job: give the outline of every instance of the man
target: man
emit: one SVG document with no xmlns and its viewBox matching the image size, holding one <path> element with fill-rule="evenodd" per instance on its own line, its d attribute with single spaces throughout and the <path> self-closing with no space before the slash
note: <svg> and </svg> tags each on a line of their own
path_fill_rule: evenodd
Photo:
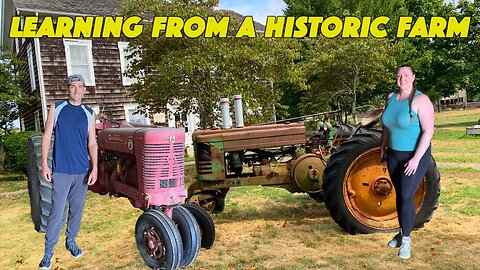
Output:
<svg viewBox="0 0 480 270">
<path fill-rule="evenodd" d="M 83 77 L 78 74 L 67 77 L 67 89 L 69 93 L 68 100 L 57 102 L 51 105 L 42 139 L 42 175 L 45 180 L 52 182 L 52 208 L 48 220 L 45 242 L 45 254 L 39 265 L 40 269 L 50 269 L 54 248 L 59 238 L 60 231 L 64 224 L 63 216 L 67 202 L 69 206 L 66 236 L 66 247 L 73 257 L 78 258 L 84 254 L 75 242 L 79 229 L 88 185 L 93 185 L 97 179 L 97 145 L 95 135 L 95 120 L 93 110 L 81 102 L 86 89 Z M 51 137 L 55 129 L 52 173 L 47 163 Z"/>
</svg>

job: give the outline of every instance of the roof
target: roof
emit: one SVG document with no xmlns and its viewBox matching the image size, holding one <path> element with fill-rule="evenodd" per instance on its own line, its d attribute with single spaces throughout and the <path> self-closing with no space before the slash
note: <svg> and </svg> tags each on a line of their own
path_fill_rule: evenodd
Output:
<svg viewBox="0 0 480 270">
<path fill-rule="evenodd" d="M 232 10 L 227 10 L 227 11 L 230 15 L 231 16 L 238 20 L 239 22 L 243 22 L 245 16 L 238 13 Z M 259 23 L 255 21 L 254 20 L 254 25 L 256 33 L 257 32 L 265 32 L 265 27 L 264 25 Z"/>
<path fill-rule="evenodd" d="M 62 14 L 69 15 L 67 14 L 84 15 L 113 15 L 117 14 L 121 11 L 118 6 L 121 0 L 104 0 L 100 1 L 96 0 L 81 0 L 83 1 L 74 0 L 13 0 L 16 8 L 21 11 L 28 11 L 52 14 Z"/>
<path fill-rule="evenodd" d="M 75 15 L 98 15 L 102 16 L 119 14 L 122 10 L 118 7 L 122 0 L 104 0 L 100 1 L 96 0 L 84 0 L 82 1 L 74 0 L 12 0 L 16 8 L 21 11 L 32 12 L 36 12 L 50 14 Z M 239 21 L 241 22 L 246 17 L 232 10 L 227 10 L 228 13 Z M 255 21 L 255 28 L 257 32 L 265 32 L 265 26 Z"/>
</svg>

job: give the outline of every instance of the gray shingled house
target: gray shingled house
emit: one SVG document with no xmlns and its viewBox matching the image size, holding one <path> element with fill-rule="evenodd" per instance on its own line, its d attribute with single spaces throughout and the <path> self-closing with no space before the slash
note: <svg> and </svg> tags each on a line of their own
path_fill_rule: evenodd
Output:
<svg viewBox="0 0 480 270">
<path fill-rule="evenodd" d="M 19 108 L 21 112 L 20 123 L 22 130 L 33 130 L 42 131 L 48 106 L 52 102 L 66 98 L 64 78 L 69 74 L 79 73 L 83 75 L 86 81 L 87 92 L 83 101 L 97 112 L 101 112 L 116 120 L 124 120 L 148 124 L 153 120 L 144 115 L 134 114 L 137 105 L 132 98 L 127 96 L 127 87 L 135 81 L 122 75 L 127 64 L 124 50 L 129 43 L 121 40 L 105 39 L 29 38 L 21 38 L 9 39 L 8 35 L 12 16 L 37 16 L 41 18 L 45 16 L 71 16 L 114 15 L 119 13 L 118 0 L 95 1 L 85 0 L 81 2 L 70 0 L 50 1 L 38 0 L 34 1 L 20 0 L 4 0 L 3 44 L 15 52 L 26 62 L 25 71 L 29 77 L 23 91 L 38 93 L 39 100 L 31 106 Z M 165 117 L 164 117 L 156 121 L 166 123 Z"/>
<path fill-rule="evenodd" d="M 46 120 L 48 105 L 55 101 L 61 100 L 66 98 L 65 84 L 64 80 L 69 74 L 79 73 L 83 75 L 86 81 L 87 91 L 83 101 L 97 112 L 107 115 L 114 120 L 121 121 L 125 120 L 145 124 L 158 123 L 174 127 L 180 121 L 187 131 L 187 145 L 191 144 L 191 134 L 197 127 L 198 119 L 195 115 L 182 116 L 174 113 L 167 118 L 165 114 L 147 115 L 134 114 L 138 105 L 127 93 L 128 87 L 136 80 L 124 76 L 125 67 L 129 64 L 124 51 L 128 44 L 127 40 L 103 39 L 99 38 L 85 39 L 51 38 L 8 38 L 10 30 L 12 16 L 37 16 L 41 18 L 48 16 L 54 17 L 61 16 L 98 16 L 115 15 L 120 13 L 118 5 L 122 0 L 107 0 L 101 1 L 85 0 L 80 2 L 72 0 L 0 0 L 0 11 L 4 14 L 0 18 L 1 33 L 0 38 L 1 43 L 14 52 L 26 62 L 24 70 L 28 77 L 24 86 L 24 91 L 39 96 L 38 101 L 27 107 L 21 107 L 20 125 L 22 130 L 33 130 L 42 131 Z M 238 19 L 243 21 L 243 16 L 234 12 L 230 13 Z M 256 24 L 256 29 L 264 29 L 264 25 Z"/>
</svg>

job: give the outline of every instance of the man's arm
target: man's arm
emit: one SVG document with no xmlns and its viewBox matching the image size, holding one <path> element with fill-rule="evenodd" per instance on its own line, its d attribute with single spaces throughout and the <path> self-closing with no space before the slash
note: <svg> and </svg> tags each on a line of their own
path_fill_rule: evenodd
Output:
<svg viewBox="0 0 480 270">
<path fill-rule="evenodd" d="M 47 119 L 42 139 L 41 149 L 42 169 L 42 175 L 44 179 L 50 182 L 51 180 L 51 171 L 49 167 L 48 166 L 48 156 L 50 145 L 52 135 L 54 127 L 55 108 L 55 104 L 51 104 L 49 112 L 47 116 Z"/>
<path fill-rule="evenodd" d="M 96 139 L 95 126 L 95 113 L 93 113 L 90 123 L 88 141 L 88 147 L 91 164 L 91 170 L 88 179 L 88 185 L 92 185 L 97 181 L 98 167 L 98 147 Z"/>
</svg>

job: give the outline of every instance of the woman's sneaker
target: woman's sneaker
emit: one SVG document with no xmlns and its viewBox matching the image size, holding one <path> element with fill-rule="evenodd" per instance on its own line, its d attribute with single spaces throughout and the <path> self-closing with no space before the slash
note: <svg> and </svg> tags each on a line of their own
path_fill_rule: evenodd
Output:
<svg viewBox="0 0 480 270">
<path fill-rule="evenodd" d="M 79 248 L 73 239 L 68 239 L 67 237 L 66 242 L 66 249 L 69 251 L 73 258 L 78 258 L 82 256 L 83 254 L 82 250 Z"/>
<path fill-rule="evenodd" d="M 53 256 L 53 252 L 46 252 L 42 260 L 39 265 L 39 269 L 44 270 L 49 270 L 51 267 L 51 261 Z"/>
<path fill-rule="evenodd" d="M 402 237 L 401 233 L 396 234 L 388 243 L 388 246 L 392 248 L 396 248 L 401 246 L 402 244 Z"/>
<path fill-rule="evenodd" d="M 401 246 L 398 253 L 398 256 L 403 259 L 409 259 L 410 257 L 410 242 L 404 242 Z"/>
</svg>

